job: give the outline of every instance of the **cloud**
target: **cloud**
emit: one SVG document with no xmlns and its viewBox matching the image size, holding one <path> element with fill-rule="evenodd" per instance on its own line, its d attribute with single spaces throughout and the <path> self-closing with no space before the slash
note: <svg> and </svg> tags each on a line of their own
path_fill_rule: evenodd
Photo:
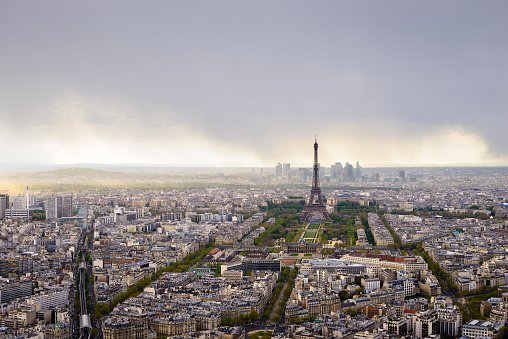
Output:
<svg viewBox="0 0 508 339">
<path fill-rule="evenodd" d="M 148 5 L 127 1 L 100 4 L 47 1 L 42 4 L 1 3 L 0 8 L 0 133 L 12 142 L 2 157 L 8 162 L 145 162 L 212 165 L 226 164 L 271 165 L 277 160 L 308 165 L 314 134 L 319 136 L 324 163 L 347 160 L 373 164 L 419 164 L 478 163 L 506 161 L 505 127 L 508 122 L 508 47 L 504 33 L 508 29 L 504 14 L 508 9 L 508 4 L 500 0 L 478 5 L 475 1 L 410 3 L 393 1 L 367 3 L 324 1 L 317 5 L 303 1 L 261 2 L 153 2 Z M 41 155 L 29 151 L 35 148 L 42 149 Z"/>
<path fill-rule="evenodd" d="M 313 133 L 307 124 L 292 124 L 290 129 L 280 132 L 272 131 L 268 133 L 261 128 L 252 136 L 257 126 L 239 125 L 232 129 L 228 126 L 218 130 L 181 118 L 186 115 L 173 112 L 133 111 L 119 103 L 97 101 L 92 98 L 75 97 L 62 99 L 46 109 L 45 126 L 33 122 L 20 129 L 2 128 L 0 132 L 9 140 L 15 140 L 16 147 L 6 151 L 9 160 L 13 162 L 27 161 L 23 154 L 30 154 L 30 162 L 67 163 L 155 163 L 185 166 L 196 165 L 220 166 L 229 165 L 252 166 L 271 166 L 278 161 L 291 163 L 295 166 L 310 166 L 312 162 Z M 381 121 L 363 125 L 350 122 L 324 124 L 316 129 L 320 146 L 320 162 L 326 166 L 338 161 L 354 163 L 358 160 L 368 166 L 404 165 L 475 164 L 497 161 L 501 158 L 490 155 L 487 142 L 480 136 L 459 126 L 432 127 L 406 123 L 396 125 Z M 148 120 L 145 116 L 158 118 Z"/>
</svg>

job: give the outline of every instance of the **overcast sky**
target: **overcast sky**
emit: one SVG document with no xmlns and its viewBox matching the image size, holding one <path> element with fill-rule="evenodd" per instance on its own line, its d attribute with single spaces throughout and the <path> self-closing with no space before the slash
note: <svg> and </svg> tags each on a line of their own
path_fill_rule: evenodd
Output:
<svg viewBox="0 0 508 339">
<path fill-rule="evenodd" d="M 214 166 L 232 165 L 273 166 L 277 161 L 311 166 L 314 136 L 318 137 L 321 164 L 327 166 L 337 161 L 359 162 L 365 165 L 508 164 L 508 1 L 258 1 L 64 1 L 0 1 L 0 135 L 3 141 L 0 163 L 139 163 Z"/>
</svg>

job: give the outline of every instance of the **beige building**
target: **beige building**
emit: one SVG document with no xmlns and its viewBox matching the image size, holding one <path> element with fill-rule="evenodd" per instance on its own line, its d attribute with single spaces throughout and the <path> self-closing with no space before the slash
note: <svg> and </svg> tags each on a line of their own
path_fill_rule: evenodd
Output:
<svg viewBox="0 0 508 339">
<path fill-rule="evenodd" d="M 44 334 L 46 339 L 68 339 L 70 334 L 70 328 L 68 323 L 60 323 L 56 324 L 52 324 L 48 325 L 44 328 Z"/>
<path fill-rule="evenodd" d="M 160 318 L 156 318 L 150 321 L 149 328 L 156 331 L 157 337 L 168 336 L 180 335 L 196 331 L 196 317 L 162 317 Z"/>
<path fill-rule="evenodd" d="M 148 334 L 148 328 L 146 323 L 142 321 L 123 317 L 118 317 L 114 316 L 108 318 L 104 321 L 102 326 L 103 336 L 104 339 L 143 339 L 147 338 Z"/>
</svg>

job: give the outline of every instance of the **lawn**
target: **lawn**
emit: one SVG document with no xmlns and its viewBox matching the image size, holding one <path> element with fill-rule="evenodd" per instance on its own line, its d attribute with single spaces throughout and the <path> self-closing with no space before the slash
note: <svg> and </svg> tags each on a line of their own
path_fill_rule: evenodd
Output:
<svg viewBox="0 0 508 339">
<path fill-rule="evenodd" d="M 317 232 L 315 231 L 309 231 L 305 233 L 304 238 L 312 238 L 312 239 L 316 237 Z"/>
<path fill-rule="evenodd" d="M 313 224 L 311 225 L 310 226 L 309 224 L 308 229 L 317 229 L 315 230 L 319 229 L 319 225 Z"/>
<path fill-rule="evenodd" d="M 282 262 L 284 264 L 295 264 L 297 260 L 298 259 L 283 259 Z"/>
</svg>

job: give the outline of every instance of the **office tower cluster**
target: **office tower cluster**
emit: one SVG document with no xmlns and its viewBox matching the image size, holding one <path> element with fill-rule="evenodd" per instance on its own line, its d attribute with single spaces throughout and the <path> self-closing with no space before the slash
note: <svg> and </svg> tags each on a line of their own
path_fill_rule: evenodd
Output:
<svg viewBox="0 0 508 339">
<path fill-rule="evenodd" d="M 368 178 L 364 178 L 362 167 L 357 160 L 356 167 L 347 162 L 344 166 L 339 162 L 332 164 L 330 168 L 326 168 L 318 163 L 319 175 L 320 180 L 336 182 L 360 182 L 365 180 Z M 289 182 L 290 183 L 309 183 L 312 179 L 313 172 L 311 168 L 296 168 L 292 169 L 289 163 L 282 164 L 278 163 L 275 167 L 275 176 L 276 180 Z"/>
<path fill-rule="evenodd" d="M 326 183 L 358 183 L 365 182 L 376 183 L 380 182 L 389 183 L 409 183 L 416 182 L 416 176 L 409 174 L 405 169 L 398 169 L 388 170 L 380 168 L 380 172 L 372 169 L 365 173 L 364 169 L 360 164 L 358 160 L 356 164 L 336 162 L 329 167 L 321 166 L 318 162 L 319 174 L 319 180 Z M 311 184 L 313 175 L 312 168 L 291 167 L 289 163 L 284 164 L 279 162 L 275 167 L 275 181 L 294 184 Z"/>
<path fill-rule="evenodd" d="M 72 199 L 72 195 L 67 195 L 63 196 L 57 196 L 46 199 L 46 220 L 52 220 L 64 217 L 73 217 Z"/>
<path fill-rule="evenodd" d="M 29 211 L 31 198 L 29 193 L 29 189 L 27 186 L 26 195 L 24 196 L 14 196 L 11 200 L 8 194 L 0 194 L 0 219 L 9 218 L 28 218 L 30 214 Z"/>
</svg>

